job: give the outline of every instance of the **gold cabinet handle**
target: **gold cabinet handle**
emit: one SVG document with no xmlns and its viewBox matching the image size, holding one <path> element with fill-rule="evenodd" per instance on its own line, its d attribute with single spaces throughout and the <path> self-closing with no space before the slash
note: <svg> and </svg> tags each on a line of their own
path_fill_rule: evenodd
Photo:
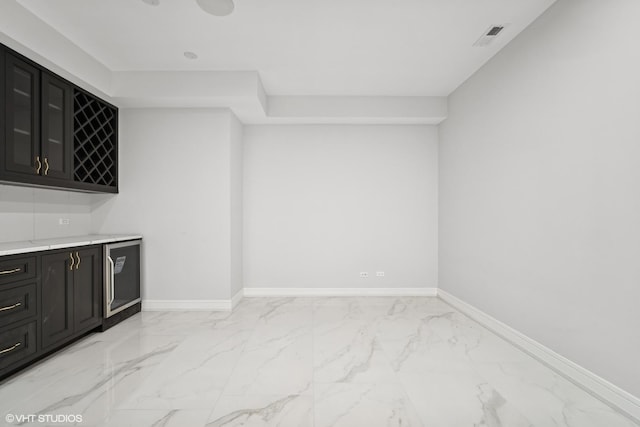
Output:
<svg viewBox="0 0 640 427">
<path fill-rule="evenodd" d="M 76 252 L 77 263 L 76 264 L 75 269 L 78 270 L 80 266 L 81 260 L 78 252 Z"/>
<path fill-rule="evenodd" d="M 71 251 L 69 255 L 70 256 L 71 262 L 69 269 L 71 271 L 72 271 L 75 263 L 75 261 L 73 257 L 73 253 Z"/>
<path fill-rule="evenodd" d="M 13 305 L 0 308 L 0 312 L 5 311 L 11 310 L 18 307 L 22 305 L 21 302 L 20 302 L 13 304 Z"/>
<path fill-rule="evenodd" d="M 44 161 L 45 166 L 44 173 L 45 176 L 48 175 L 49 168 L 48 158 L 46 157 L 45 156 Z"/>
<path fill-rule="evenodd" d="M 42 164 L 41 164 L 39 156 L 36 156 L 36 174 L 40 174 L 41 168 L 42 168 Z"/>
<path fill-rule="evenodd" d="M 12 274 L 21 271 L 21 268 L 14 268 L 16 269 L 0 271 L 0 275 Z"/>
<path fill-rule="evenodd" d="M 6 353 L 13 351 L 15 349 L 21 345 L 20 341 L 12 346 L 0 351 L 0 355 Z"/>
</svg>

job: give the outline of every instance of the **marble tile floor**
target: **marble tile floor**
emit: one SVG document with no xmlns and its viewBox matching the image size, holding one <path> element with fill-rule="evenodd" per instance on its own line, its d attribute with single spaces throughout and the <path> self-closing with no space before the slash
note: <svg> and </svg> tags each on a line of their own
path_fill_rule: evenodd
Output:
<svg viewBox="0 0 640 427">
<path fill-rule="evenodd" d="M 640 426 L 436 298 L 253 298 L 243 300 L 233 313 L 209 312 L 143 312 L 106 332 L 93 334 L 0 385 L 0 425 L 74 425 L 71 415 L 83 417 L 78 426 L 180 426 L 374 427 L 379 426 L 493 427 L 498 426 L 624 427 Z M 7 422 L 7 415 L 51 416 L 50 422 Z"/>
</svg>

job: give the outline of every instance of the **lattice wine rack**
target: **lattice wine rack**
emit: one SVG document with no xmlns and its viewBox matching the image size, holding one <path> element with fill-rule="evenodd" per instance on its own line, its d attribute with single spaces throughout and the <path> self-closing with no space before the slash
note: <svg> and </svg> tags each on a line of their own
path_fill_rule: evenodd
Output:
<svg viewBox="0 0 640 427">
<path fill-rule="evenodd" d="M 117 110 L 98 99 L 79 90 L 74 90 L 74 181 L 90 184 L 113 187 L 117 186 Z"/>
</svg>

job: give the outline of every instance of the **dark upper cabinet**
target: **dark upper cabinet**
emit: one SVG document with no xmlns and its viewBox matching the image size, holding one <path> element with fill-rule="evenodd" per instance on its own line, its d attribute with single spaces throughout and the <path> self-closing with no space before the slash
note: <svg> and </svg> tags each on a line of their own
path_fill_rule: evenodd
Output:
<svg viewBox="0 0 640 427">
<path fill-rule="evenodd" d="M 5 67 L 5 57 L 6 55 L 4 47 L 0 44 L 0 170 L 4 169 L 4 163 L 6 156 L 6 144 L 2 141 L 6 141 L 5 128 L 6 115 L 5 110 L 5 104 L 7 104 L 5 92 L 6 79 L 5 76 L 6 72 Z"/>
<path fill-rule="evenodd" d="M 118 110 L 114 107 L 77 87 L 74 92 L 73 122 L 74 172 L 74 184 L 79 188 L 107 192 L 117 192 L 118 179 L 118 145 Z"/>
<path fill-rule="evenodd" d="M 117 193 L 118 189 L 118 109 L 5 47 L 0 44 L 0 182 L 5 182 L 95 192 Z"/>
<path fill-rule="evenodd" d="M 3 168 L 7 175 L 24 175 L 31 177 L 39 175 L 42 171 L 42 165 L 39 129 L 40 131 L 39 115 L 40 103 L 39 99 L 40 89 L 40 70 L 11 54 L 7 53 L 5 57 L 4 102 L 5 111 L 4 154 Z"/>
<path fill-rule="evenodd" d="M 73 94 L 72 87 L 61 80 L 43 71 L 41 81 L 42 96 L 41 109 L 41 141 L 42 175 L 48 177 L 68 180 L 72 178 L 72 158 L 73 140 L 72 135 L 72 110 Z"/>
<path fill-rule="evenodd" d="M 42 324 L 41 333 L 43 349 L 64 341 L 67 337 L 93 329 L 102 323 L 102 251 L 100 246 L 91 248 L 76 248 L 42 256 L 42 309 L 41 320 Z"/>
</svg>

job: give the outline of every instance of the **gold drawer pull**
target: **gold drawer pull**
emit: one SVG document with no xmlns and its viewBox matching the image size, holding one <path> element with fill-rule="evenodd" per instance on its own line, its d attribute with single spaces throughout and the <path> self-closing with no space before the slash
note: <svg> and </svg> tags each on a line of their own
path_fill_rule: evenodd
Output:
<svg viewBox="0 0 640 427">
<path fill-rule="evenodd" d="M 6 353 L 10 352 L 14 350 L 21 345 L 20 341 L 12 346 L 0 351 L 0 355 Z"/>
<path fill-rule="evenodd" d="M 46 158 L 45 156 L 44 161 L 45 166 L 44 173 L 45 176 L 48 175 L 48 172 L 50 168 L 49 165 L 47 156 Z"/>
<path fill-rule="evenodd" d="M 42 168 L 42 163 L 41 165 L 40 157 L 38 156 L 36 156 L 36 164 L 37 162 L 36 170 L 36 174 L 38 174 L 39 175 Z"/>
<path fill-rule="evenodd" d="M 0 275 L 11 274 L 22 271 L 21 270 L 21 268 L 14 268 L 16 269 L 0 271 Z"/>
<path fill-rule="evenodd" d="M 69 255 L 70 257 L 71 262 L 70 265 L 69 270 L 72 271 L 75 263 L 75 259 L 73 258 L 73 254 L 71 251 Z"/>
<path fill-rule="evenodd" d="M 76 264 L 75 269 L 78 270 L 80 266 L 81 260 L 78 252 L 76 252 L 77 263 Z"/>
<path fill-rule="evenodd" d="M 7 306 L 0 308 L 0 312 L 5 311 L 11 310 L 18 307 L 22 305 L 21 301 L 10 306 Z"/>
</svg>

